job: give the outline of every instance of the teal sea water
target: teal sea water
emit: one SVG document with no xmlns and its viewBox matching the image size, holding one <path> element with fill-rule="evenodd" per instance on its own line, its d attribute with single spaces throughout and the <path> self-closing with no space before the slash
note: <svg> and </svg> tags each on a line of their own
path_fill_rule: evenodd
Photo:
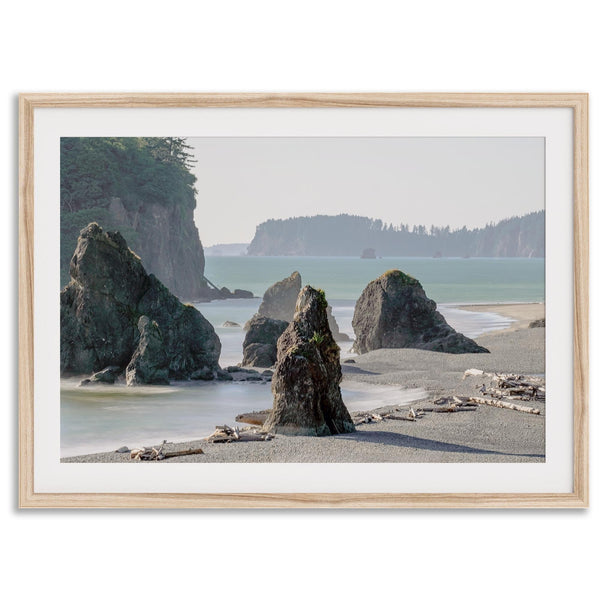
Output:
<svg viewBox="0 0 600 600">
<path fill-rule="evenodd" d="M 366 284 L 389 269 L 398 268 L 420 279 L 428 296 L 437 301 L 439 309 L 453 327 L 470 337 L 506 327 L 511 321 L 492 312 L 478 313 L 461 310 L 457 305 L 463 303 L 503 303 L 540 302 L 544 300 L 544 261 L 540 259 L 450 259 L 394 258 L 363 260 L 358 258 L 320 257 L 206 257 L 206 276 L 217 285 L 251 290 L 258 297 L 271 285 L 298 269 L 305 283 L 324 289 L 341 330 L 353 337 L 351 322 L 355 303 Z M 110 450 L 125 445 L 132 447 L 159 443 L 162 439 L 181 441 L 203 437 L 211 433 L 217 424 L 233 424 L 236 414 L 271 407 L 272 399 L 269 385 L 245 383 L 178 383 L 169 386 L 78 388 L 78 379 L 61 381 L 61 457 Z M 239 363 L 242 356 L 243 329 L 221 327 L 227 319 L 243 325 L 257 310 L 261 298 L 240 300 L 227 300 L 195 305 L 213 325 L 222 342 L 221 367 Z M 419 391 L 383 386 L 352 386 L 342 384 L 343 397 L 350 410 L 364 410 L 392 403 L 408 402 L 418 397 Z M 343 358 L 350 356 L 351 342 L 340 344 Z"/>
<path fill-rule="evenodd" d="M 356 301 L 367 284 L 389 269 L 399 269 L 415 277 L 420 281 L 429 297 L 440 303 L 540 302 L 544 300 L 544 259 L 498 258 L 473 258 L 469 259 L 397 258 L 363 259 L 352 257 L 206 257 L 205 276 L 219 286 L 247 289 L 259 296 L 274 282 L 288 276 L 295 270 L 300 272 L 304 283 L 325 290 L 328 300 L 341 300 Z"/>
</svg>

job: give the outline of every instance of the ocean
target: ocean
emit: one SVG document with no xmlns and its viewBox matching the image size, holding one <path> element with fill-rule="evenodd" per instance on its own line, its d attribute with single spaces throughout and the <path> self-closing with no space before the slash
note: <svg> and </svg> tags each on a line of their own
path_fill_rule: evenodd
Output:
<svg viewBox="0 0 600 600">
<path fill-rule="evenodd" d="M 216 285 L 249 290 L 260 297 L 267 287 L 298 270 L 304 283 L 324 290 L 341 331 L 353 337 L 351 322 L 355 303 L 366 284 L 389 269 L 398 268 L 418 278 L 429 297 L 436 301 L 440 311 L 454 328 L 470 337 L 504 328 L 512 321 L 493 312 L 472 312 L 459 309 L 461 303 L 478 304 L 544 302 L 544 259 L 451 259 L 401 258 L 363 259 L 347 257 L 207 257 L 205 275 Z M 271 407 L 272 401 L 270 386 L 257 383 L 178 383 L 167 386 L 153 386 L 130 388 L 120 385 L 90 388 L 77 388 L 78 379 L 61 380 L 61 457 L 115 449 L 125 444 L 131 447 L 158 443 L 163 440 L 182 441 L 204 437 L 212 432 L 217 424 L 233 424 L 236 414 Z M 242 325 L 257 311 L 261 298 L 217 301 L 195 305 L 214 327 L 221 340 L 222 348 L 220 363 L 222 367 L 239 363 L 242 357 L 243 328 L 221 327 L 226 320 Z M 350 410 L 365 410 L 391 403 L 407 403 L 424 395 L 418 390 L 404 390 L 396 387 L 343 385 L 342 390 L 344 400 Z M 343 359 L 350 356 L 351 342 L 340 344 Z"/>
</svg>

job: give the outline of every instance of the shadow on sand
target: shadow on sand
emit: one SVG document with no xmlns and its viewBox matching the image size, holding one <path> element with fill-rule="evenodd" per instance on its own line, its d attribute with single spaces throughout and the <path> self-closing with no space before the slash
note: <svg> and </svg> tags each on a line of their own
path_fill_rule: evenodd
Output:
<svg viewBox="0 0 600 600">
<path fill-rule="evenodd" d="M 429 439 L 416 437 L 393 432 L 375 431 L 356 431 L 355 433 L 349 434 L 343 434 L 338 437 L 358 442 L 365 442 L 433 451 L 472 454 L 514 456 L 532 458 L 545 458 L 544 454 L 529 454 L 511 453 L 472 447 L 464 445 L 442 442 Z"/>
</svg>

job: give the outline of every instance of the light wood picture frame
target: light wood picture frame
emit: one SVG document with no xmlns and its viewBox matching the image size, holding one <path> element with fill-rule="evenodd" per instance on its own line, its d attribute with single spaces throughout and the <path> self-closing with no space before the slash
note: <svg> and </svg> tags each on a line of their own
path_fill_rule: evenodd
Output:
<svg viewBox="0 0 600 600">
<path fill-rule="evenodd" d="M 588 96 L 584 93 L 244 93 L 237 94 L 179 93 L 107 93 L 91 94 L 25 93 L 19 97 L 19 380 L 19 507 L 24 508 L 396 508 L 584 508 L 588 506 L 588 388 L 589 366 L 588 343 L 588 272 L 589 268 L 588 213 Z M 572 112 L 573 180 L 572 198 L 573 224 L 573 403 L 572 492 L 508 493 L 240 493 L 84 493 L 76 492 L 52 493 L 36 491 L 34 455 L 35 433 L 34 342 L 38 333 L 34 327 L 34 272 L 42 266 L 35 264 L 34 233 L 39 224 L 34 222 L 35 190 L 34 154 L 38 151 L 35 133 L 36 113 L 48 109 L 146 109 L 220 108 L 319 109 L 327 108 L 378 109 L 382 108 L 495 109 L 567 109 Z"/>
</svg>

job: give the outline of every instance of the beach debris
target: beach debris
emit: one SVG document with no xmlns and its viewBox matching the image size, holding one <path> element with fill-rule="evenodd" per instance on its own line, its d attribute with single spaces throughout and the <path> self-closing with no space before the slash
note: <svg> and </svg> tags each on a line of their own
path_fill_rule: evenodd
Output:
<svg viewBox="0 0 600 600">
<path fill-rule="evenodd" d="M 203 454 L 203 450 L 200 448 L 189 448 L 178 450 L 166 450 L 164 447 L 167 442 L 165 439 L 159 447 L 145 447 L 132 449 L 130 455 L 131 460 L 140 461 L 158 461 L 170 458 L 188 455 Z"/>
<path fill-rule="evenodd" d="M 130 450 L 127 446 L 123 446 L 119 448 L 114 452 L 119 453 L 126 453 L 130 452 Z"/>
<path fill-rule="evenodd" d="M 190 448 L 179 450 L 167 451 L 163 451 L 162 456 L 165 459 L 189 455 L 204 454 L 202 448 Z M 161 460 L 160 458 L 157 460 Z"/>
<path fill-rule="evenodd" d="M 489 396 L 497 399 L 508 400 L 527 401 L 534 400 L 545 401 L 545 379 L 538 377 L 528 376 L 510 373 L 486 373 L 478 369 L 469 369 L 463 373 L 463 380 L 469 376 L 486 376 L 492 379 L 490 382 L 482 384 L 477 390 L 484 396 Z"/>
<path fill-rule="evenodd" d="M 499 400 L 492 398 L 487 398 L 469 397 L 468 400 L 475 403 L 513 410 L 526 413 L 534 414 L 538 415 L 541 414 L 539 409 L 530 407 L 527 407 L 504 401 Z"/>
<path fill-rule="evenodd" d="M 230 427 L 226 424 L 221 426 L 216 426 L 215 432 L 208 437 L 206 441 L 213 443 L 249 442 L 256 441 L 271 441 L 275 436 L 257 427 L 246 427 L 240 430 L 238 427 Z"/>
<path fill-rule="evenodd" d="M 380 409 L 380 412 L 358 412 L 352 413 L 353 420 L 356 425 L 366 424 L 388 420 L 400 420 L 413 422 L 423 417 L 425 413 L 424 409 L 419 408 L 415 411 L 411 406 L 408 412 L 400 414 L 400 407 L 391 407 L 393 408 Z"/>
<path fill-rule="evenodd" d="M 254 425 L 258 425 L 262 426 L 268 417 L 271 412 L 271 409 L 268 409 L 260 411 L 255 411 L 248 413 L 244 413 L 240 414 L 235 417 L 235 421 L 249 424 Z"/>
<path fill-rule="evenodd" d="M 441 408 L 436 408 L 433 412 L 457 412 L 465 410 L 471 410 L 478 405 L 485 405 L 514 410 L 516 411 L 538 415 L 541 414 L 539 409 L 530 407 L 523 406 L 508 402 L 499 400 L 492 398 L 452 396 L 453 397 L 443 397 L 433 402 L 438 405 L 448 405 Z"/>
<path fill-rule="evenodd" d="M 454 396 L 452 397 L 441 397 L 434 401 L 437 406 L 431 409 L 431 412 L 442 413 L 467 412 L 477 410 L 477 404 Z"/>
<path fill-rule="evenodd" d="M 490 376 L 494 375 L 491 373 L 487 373 L 482 370 L 474 368 L 470 368 L 472 369 L 467 369 L 464 373 L 462 378 L 463 380 L 470 376 Z"/>
</svg>

